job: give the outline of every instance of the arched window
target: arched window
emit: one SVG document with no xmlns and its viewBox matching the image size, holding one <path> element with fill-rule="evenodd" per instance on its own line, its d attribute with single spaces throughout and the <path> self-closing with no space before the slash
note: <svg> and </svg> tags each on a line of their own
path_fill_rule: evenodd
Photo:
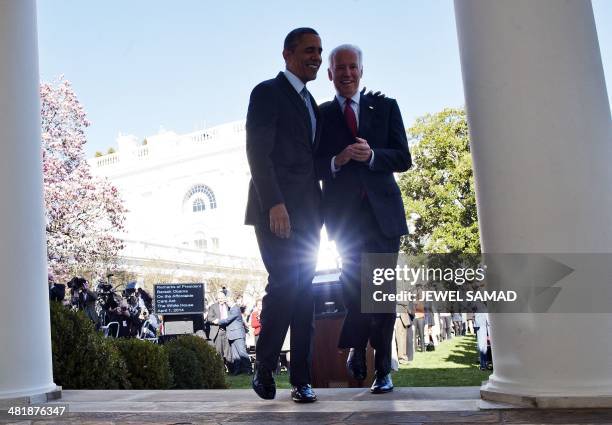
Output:
<svg viewBox="0 0 612 425">
<path fill-rule="evenodd" d="M 193 213 L 203 211 L 207 208 L 203 199 L 199 197 L 198 197 L 193 200 L 192 209 Z"/>
<path fill-rule="evenodd" d="M 201 184 L 197 184 L 190 189 L 185 196 L 183 202 L 184 205 L 191 205 L 191 209 L 193 213 L 199 213 L 209 209 L 216 209 L 217 207 L 216 199 L 213 191 L 208 186 Z"/>
</svg>

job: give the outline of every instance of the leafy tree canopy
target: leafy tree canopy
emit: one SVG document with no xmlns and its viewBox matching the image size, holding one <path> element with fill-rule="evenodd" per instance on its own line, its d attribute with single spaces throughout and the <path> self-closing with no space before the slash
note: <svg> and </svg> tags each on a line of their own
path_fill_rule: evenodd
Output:
<svg viewBox="0 0 612 425">
<path fill-rule="evenodd" d="M 402 239 L 402 249 L 406 254 L 439 253 L 480 253 L 479 235 L 468 129 L 465 112 L 461 109 L 445 109 L 441 112 L 426 115 L 417 119 L 415 124 L 408 130 L 409 137 L 414 141 L 411 150 L 413 161 L 412 169 L 401 175 L 399 182 L 410 225 L 410 234 Z"/>
</svg>

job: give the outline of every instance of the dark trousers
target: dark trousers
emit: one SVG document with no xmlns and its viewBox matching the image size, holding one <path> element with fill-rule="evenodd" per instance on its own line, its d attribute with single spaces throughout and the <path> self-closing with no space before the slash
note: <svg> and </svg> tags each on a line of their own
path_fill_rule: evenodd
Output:
<svg viewBox="0 0 612 425">
<path fill-rule="evenodd" d="M 445 339 L 449 340 L 452 339 L 452 321 L 450 316 L 440 316 L 441 337 L 442 335 L 443 339 Z"/>
<path fill-rule="evenodd" d="M 417 318 L 413 321 L 415 328 L 415 349 L 417 340 L 420 345 L 422 353 L 423 352 L 425 352 L 425 344 L 426 346 L 425 337 L 425 319 L 423 318 Z"/>
<path fill-rule="evenodd" d="M 454 327 L 455 336 L 459 336 L 462 335 L 462 322 L 458 321 L 453 321 Z"/>
<path fill-rule="evenodd" d="M 407 329 L 407 346 L 406 350 L 407 356 L 408 361 L 413 361 L 414 357 L 414 353 L 415 349 L 414 344 L 414 330 L 415 326 L 413 320 L 413 324 Z"/>
<path fill-rule="evenodd" d="M 232 359 L 232 374 L 251 373 L 251 365 L 250 358 L 247 352 L 245 340 L 244 338 L 239 338 L 234 340 L 230 340 L 229 343 L 231 349 Z"/>
<path fill-rule="evenodd" d="M 314 328 L 314 303 L 312 287 L 318 253 L 320 232 L 319 228 L 309 230 L 293 229 L 289 239 L 282 239 L 272 234 L 267 225 L 254 228 L 263 262 L 269 275 L 265 295 L 262 301 L 262 310 L 260 316 L 261 328 L 256 347 L 256 359 L 259 366 L 272 371 L 276 370 L 280 353 L 288 329 L 290 326 L 290 350 L 291 356 L 290 381 L 292 385 L 302 385 L 311 383 L 312 344 Z"/>
<path fill-rule="evenodd" d="M 351 218 L 351 226 L 346 226 L 345 231 L 339 233 L 335 238 L 337 248 L 342 259 L 343 300 L 347 311 L 341 332 L 339 343 L 340 348 L 354 348 L 358 350 L 365 349 L 368 341 L 375 351 L 375 368 L 378 375 L 385 375 L 391 371 L 392 338 L 396 317 L 396 313 L 362 313 L 361 304 L 361 257 L 363 253 L 382 253 L 397 254 L 399 250 L 400 237 L 387 238 L 383 235 L 368 201 L 364 199 Z"/>
</svg>

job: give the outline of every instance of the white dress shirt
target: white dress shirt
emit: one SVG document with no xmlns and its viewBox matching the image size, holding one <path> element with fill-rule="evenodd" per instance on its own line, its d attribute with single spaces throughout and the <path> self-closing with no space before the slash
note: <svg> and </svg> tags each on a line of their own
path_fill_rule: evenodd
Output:
<svg viewBox="0 0 612 425">
<path fill-rule="evenodd" d="M 359 128 L 359 122 L 360 100 L 360 93 L 358 90 L 351 98 L 352 101 L 350 105 L 353 110 L 354 111 L 357 125 L 357 128 Z M 346 98 L 336 93 L 336 99 L 340 106 L 341 111 L 344 115 L 345 106 L 346 102 Z M 331 158 L 331 170 L 333 176 L 340 171 L 341 167 L 336 167 L 335 162 L 336 155 Z M 369 166 L 371 169 L 374 159 L 374 152 L 372 149 L 372 154 L 369 162 Z"/>
</svg>

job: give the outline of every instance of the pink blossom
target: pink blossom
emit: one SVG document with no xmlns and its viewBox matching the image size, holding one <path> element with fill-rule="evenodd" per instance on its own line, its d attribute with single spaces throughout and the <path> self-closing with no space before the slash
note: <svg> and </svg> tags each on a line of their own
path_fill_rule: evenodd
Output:
<svg viewBox="0 0 612 425">
<path fill-rule="evenodd" d="M 85 158 L 84 146 L 86 142 L 85 129 L 90 125 L 85 112 L 71 86 L 70 82 L 61 77 L 56 84 L 41 83 L 42 148 L 46 217 L 47 248 L 49 267 L 58 281 L 67 279 L 69 275 L 79 274 L 87 271 L 99 274 L 116 267 L 119 251 L 124 247 L 119 235 L 123 232 L 126 211 L 118 190 L 105 178 L 94 177 Z"/>
</svg>

